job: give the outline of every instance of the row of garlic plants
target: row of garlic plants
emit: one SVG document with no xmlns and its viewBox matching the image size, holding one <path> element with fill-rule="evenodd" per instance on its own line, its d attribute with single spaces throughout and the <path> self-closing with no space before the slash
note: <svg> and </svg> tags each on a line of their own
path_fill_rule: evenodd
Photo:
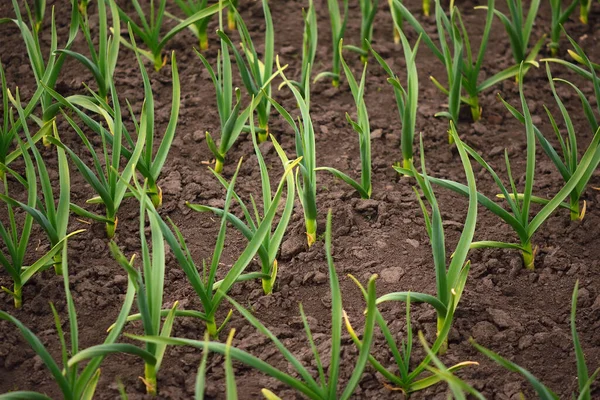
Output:
<svg viewBox="0 0 600 400">
<path fill-rule="evenodd" d="M 145 367 L 143 381 L 149 394 L 157 394 L 160 366 L 168 346 L 189 345 L 204 350 L 196 385 L 197 398 L 203 398 L 208 352 L 224 353 L 227 376 L 227 397 L 237 398 L 231 359 L 238 360 L 271 376 L 312 399 L 350 398 L 368 364 L 406 395 L 446 380 L 457 397 L 463 391 L 480 396 L 451 373 L 475 363 L 466 361 L 447 368 L 436 357 L 448 350 L 448 335 L 470 272 L 469 250 L 486 247 L 520 250 L 525 268 L 534 269 L 536 248 L 532 241 L 535 232 L 557 209 L 567 209 L 574 221 L 585 216 L 585 201 L 580 200 L 600 160 L 599 122 L 583 90 L 567 80 L 553 78 L 549 63 L 562 64 L 591 82 L 600 108 L 600 84 L 596 72 L 599 68 L 569 36 L 572 62 L 557 58 L 545 59 L 550 88 L 568 132 L 564 138 L 554 116 L 546 110 L 560 147 L 556 148 L 533 123 L 523 86 L 528 69 L 540 66 L 537 57 L 544 40 L 528 45 L 539 2 L 533 2 L 526 14 L 520 2 L 509 0 L 509 17 L 494 8 L 494 0 L 488 0 L 484 32 L 478 53 L 473 57 L 469 37 L 458 7 L 451 4 L 448 12 L 435 0 L 434 9 L 439 46 L 435 44 L 416 17 L 398 0 L 390 1 L 394 32 L 403 49 L 407 78 L 404 86 L 390 65 L 370 45 L 378 1 L 361 1 L 361 46 L 342 44 L 348 17 L 348 2 L 327 1 L 332 25 L 333 71 L 318 73 L 313 79 L 330 78 L 336 87 L 344 75 L 356 105 L 356 120 L 345 114 L 359 141 L 361 173 L 357 180 L 337 169 L 317 165 L 315 132 L 311 116 L 311 88 L 318 38 L 316 10 L 311 0 L 305 12 L 300 80 L 290 80 L 274 49 L 274 28 L 268 0 L 262 1 L 265 24 L 264 49 L 261 56 L 234 2 L 176 1 L 186 17 L 181 19 L 166 11 L 166 0 L 151 4 L 149 15 L 136 0 L 131 1 L 138 16 L 133 19 L 112 0 L 97 0 L 97 32 L 91 28 L 87 1 L 71 1 L 71 17 L 67 44 L 59 50 L 54 10 L 50 18 L 50 49 L 43 49 L 40 37 L 45 16 L 45 1 L 35 1 L 33 9 L 12 0 L 15 16 L 0 21 L 15 24 L 22 34 L 37 84 L 33 97 L 23 104 L 18 89 L 11 90 L 0 65 L 4 120 L 0 132 L 0 174 L 4 183 L 0 198 L 7 208 L 8 221 L 0 222 L 0 234 L 7 248 L 0 255 L 0 263 L 13 282 L 12 288 L 3 288 L 21 308 L 23 286 L 34 275 L 51 268 L 64 278 L 70 333 L 65 336 L 58 313 L 51 305 L 62 348 L 61 360 L 55 360 L 34 333 L 8 313 L 0 311 L 0 317 L 13 323 L 44 362 L 66 399 L 93 398 L 99 378 L 101 362 L 110 354 L 125 353 L 140 357 Z M 393 89 L 402 125 L 401 161 L 393 166 L 399 173 L 413 178 L 431 244 L 436 281 L 435 295 L 404 290 L 376 297 L 375 275 L 365 285 L 352 277 L 365 296 L 366 308 L 363 332 L 360 337 L 343 311 L 341 292 L 331 253 L 331 211 L 328 215 L 325 242 L 332 297 L 331 358 L 327 372 L 316 349 L 302 306 L 300 312 L 318 369 L 317 380 L 258 319 L 228 295 L 232 287 L 242 281 L 260 280 L 265 294 L 275 291 L 278 270 L 277 255 L 294 210 L 296 195 L 303 208 L 308 247 L 317 241 L 317 171 L 327 171 L 348 184 L 364 199 L 372 197 L 370 125 L 365 95 L 368 60 L 373 57 L 384 70 Z M 199 40 L 199 57 L 215 86 L 220 125 L 218 140 L 207 132 L 206 142 L 215 159 L 214 175 L 227 191 L 223 208 L 188 203 L 191 210 L 215 213 L 221 220 L 213 254 L 209 261 L 193 260 L 185 239 L 175 224 L 158 213 L 164 197 L 158 182 L 177 129 L 181 89 L 175 53 L 168 57 L 162 53 L 170 40 L 183 29 L 191 29 Z M 128 290 L 122 309 L 103 344 L 79 349 L 76 310 L 69 291 L 67 241 L 82 231 L 68 232 L 70 213 L 105 225 L 112 255 L 128 276 Z M 520 108 L 500 99 L 512 115 L 524 125 L 527 146 L 524 188 L 520 192 L 512 175 L 509 158 L 505 153 L 508 186 L 480 154 L 461 140 L 457 132 L 458 110 L 463 103 L 470 107 L 474 121 L 482 117 L 478 94 L 513 76 L 519 84 Z M 413 162 L 419 87 L 416 59 L 420 43 L 427 45 L 447 69 L 447 88 L 432 77 L 432 83 L 448 96 L 448 110 L 437 114 L 449 119 L 449 140 L 457 148 L 468 184 L 428 176 L 421 137 L 420 163 Z M 233 311 L 218 322 L 217 311 L 227 302 L 271 340 L 296 372 L 294 376 L 232 346 L 233 330 L 224 344 L 218 341 Z M 262 211 L 254 198 L 244 201 L 235 189 L 242 159 L 229 179 L 222 175 L 228 152 L 242 133 L 251 137 L 261 176 Z M 442 186 L 469 198 L 463 233 L 448 260 L 440 209 L 432 187 Z M 114 79 L 121 44 L 136 55 L 144 88 L 144 99 L 138 116 L 129 102 L 122 109 Z M 202 310 L 181 310 L 177 302 L 168 309 L 164 305 L 166 243 L 201 301 Z M 494 16 L 504 23 L 513 50 L 515 65 L 481 82 L 479 77 Z M 156 133 L 154 98 L 145 58 L 159 71 L 170 60 L 173 91 L 169 123 L 162 135 Z M 129 197 L 139 201 L 141 256 L 123 254 L 115 240 L 120 205 Z M 436 340 L 431 346 L 421 339 L 426 355 L 416 366 L 412 358 L 411 303 L 428 303 L 437 313 Z M 553 162 L 565 183 L 550 200 L 533 194 L 537 143 Z M 489 209 L 514 230 L 519 242 L 474 241 L 478 205 Z M 579 148 L 573 120 L 556 91 L 555 84 L 568 84 L 578 95 L 594 138 L 587 148 Z M 55 89 L 66 57 L 71 57 L 88 69 L 94 81 L 85 93 L 65 97 Z M 391 300 L 406 303 L 407 336 L 399 346 L 377 305 Z M 86 202 L 101 205 L 102 213 L 93 212 L 70 201 L 70 162 L 96 194 Z M 228 272 L 218 274 L 227 231 L 231 226 L 247 238 L 247 244 Z M 341 336 L 344 323 L 360 353 L 349 381 L 340 383 Z M 289 158 L 268 127 L 272 109 L 291 126 L 295 139 L 295 155 Z M 480 164 L 495 180 L 506 208 L 477 191 L 471 161 Z M 196 318 L 206 327 L 205 339 L 200 341 L 171 337 L 175 318 Z M 34 222 L 46 233 L 51 249 L 31 265 L 24 265 Z M 89 164 L 61 140 L 57 121 L 62 118 L 75 131 L 93 161 Z M 271 139 L 284 172 L 272 191 L 270 173 L 258 143 Z M 301 114 L 298 120 L 272 97 L 271 84 L 276 77 L 292 93 Z M 590 386 L 596 374 L 589 376 L 574 326 L 573 307 L 573 334 L 578 364 L 580 398 L 590 398 Z M 380 330 L 396 363 L 395 372 L 370 354 L 375 330 Z M 200 52 L 207 48 L 207 25 L 217 14 L 220 47 L 215 66 Z M 58 162 L 58 182 L 52 182 L 38 143 L 54 149 Z M 365 66 L 358 80 L 344 58 L 344 49 L 358 53 Z M 142 320 L 143 336 L 123 333 L 128 322 Z M 226 8 L 228 30 L 237 30 L 242 45 L 238 48 L 225 31 L 223 14 Z M 89 54 L 77 53 L 72 46 L 80 32 L 84 37 Z M 411 44 L 404 32 L 405 21 L 419 34 L 415 44 Z M 477 347 L 507 368 L 526 373 L 485 349 Z M 48 398 L 31 392 L 14 392 L 0 397 Z M 552 25 L 557 30 L 576 6 L 569 6 Z M 177 25 L 162 35 L 163 17 L 174 19 Z M 233 86 L 234 63 L 246 92 Z M 260 272 L 247 272 L 247 268 L 257 255 L 260 260 Z M 141 346 L 119 343 L 123 335 L 138 340 Z M 100 135 L 101 147 L 94 146 L 89 135 Z M 24 222 L 17 223 L 16 209 L 25 211 Z M 22 159 L 24 173 L 9 166 Z M 230 211 L 234 202 L 242 209 L 241 217 Z M 264 388 L 265 398 L 276 399 L 276 394 Z M 26 192 L 26 202 L 10 194 Z M 535 203 L 543 205 L 534 215 L 531 205 Z M 144 228 L 150 223 L 149 243 Z M 130 313 L 135 301 L 138 313 Z M 125 26 L 129 37 L 120 36 Z M 136 37 L 146 48 L 137 47 Z"/>
</svg>

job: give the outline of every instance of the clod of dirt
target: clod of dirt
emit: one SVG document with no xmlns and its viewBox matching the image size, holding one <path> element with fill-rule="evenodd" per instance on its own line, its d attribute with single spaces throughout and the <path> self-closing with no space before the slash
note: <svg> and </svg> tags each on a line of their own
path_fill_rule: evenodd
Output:
<svg viewBox="0 0 600 400">
<path fill-rule="evenodd" d="M 405 273 L 404 269 L 400 267 L 391 267 L 385 269 L 381 271 L 380 275 L 382 280 L 387 283 L 395 283 L 399 282 L 404 275 Z"/>
<path fill-rule="evenodd" d="M 282 243 L 281 250 L 281 260 L 288 260 L 297 255 L 303 251 L 305 247 L 305 240 L 302 236 L 296 235 L 289 238 Z"/>
<path fill-rule="evenodd" d="M 498 328 L 493 324 L 487 321 L 481 321 L 474 325 L 472 329 L 471 334 L 476 341 L 483 343 L 485 343 L 498 333 Z"/>
<path fill-rule="evenodd" d="M 512 319 L 507 312 L 499 309 L 488 308 L 487 311 L 490 315 L 494 323 L 500 328 L 506 328 L 521 327 L 520 323 L 517 322 Z"/>
</svg>

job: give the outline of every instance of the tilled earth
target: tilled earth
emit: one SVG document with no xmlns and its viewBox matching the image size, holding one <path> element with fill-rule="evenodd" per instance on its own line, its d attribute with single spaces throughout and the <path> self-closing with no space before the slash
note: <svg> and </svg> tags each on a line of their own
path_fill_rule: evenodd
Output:
<svg viewBox="0 0 600 400">
<path fill-rule="evenodd" d="M 569 324 L 570 300 L 575 281 L 579 280 L 577 327 L 591 371 L 600 365 L 600 296 L 599 259 L 600 193 L 589 187 L 584 195 L 588 211 L 583 222 L 571 222 L 567 211 L 559 210 L 541 228 L 533 239 L 539 248 L 535 271 L 525 271 L 516 251 L 478 250 L 471 252 L 472 269 L 463 298 L 458 307 L 447 354 L 441 358 L 448 365 L 469 359 L 481 363 L 458 373 L 490 399 L 513 399 L 521 390 L 533 398 L 531 390 L 520 376 L 505 371 L 474 350 L 469 337 L 523 366 L 565 399 L 577 388 L 576 369 Z M 341 280 L 344 308 L 357 329 L 363 325 L 364 301 L 348 273 L 365 283 L 370 275 L 378 274 L 378 295 L 394 291 L 436 292 L 433 263 L 421 212 L 411 187 L 416 183 L 395 173 L 390 166 L 401 158 L 399 147 L 401 126 L 392 92 L 383 70 L 373 61 L 368 68 L 366 99 L 372 128 L 373 199 L 362 201 L 352 189 L 326 173 L 318 173 L 319 232 L 323 232 L 326 210 L 333 209 L 334 259 Z M 187 31 L 172 39 L 168 49 L 176 52 L 182 86 L 181 109 L 176 137 L 159 184 L 165 193 L 161 215 L 170 217 L 180 228 L 197 263 L 210 259 L 219 224 L 215 217 L 188 210 L 185 201 L 222 206 L 225 191 L 207 168 L 211 156 L 204 139 L 204 132 L 218 133 L 218 118 L 213 88 L 208 74 L 192 49 L 197 40 Z M 230 295 L 249 308 L 315 373 L 316 365 L 302 327 L 297 304 L 302 303 L 326 365 L 329 357 L 330 293 L 322 239 L 308 250 L 299 201 L 280 253 L 278 285 L 272 296 L 264 296 L 257 281 L 236 285 Z M 68 243 L 71 287 L 78 314 L 81 348 L 102 343 L 122 304 L 127 280 L 125 271 L 112 259 L 101 224 L 87 224 L 73 217 L 71 229 L 88 229 Z M 482 94 L 483 120 L 472 124 L 467 109 L 458 127 L 463 140 L 482 153 L 486 160 L 504 177 L 504 148 L 508 150 L 517 184 L 524 183 L 525 131 L 496 98 L 497 93 L 519 108 L 518 87 L 510 79 Z M 351 94 L 345 82 L 337 90 L 324 81 L 312 86 L 311 104 L 316 133 L 318 166 L 332 166 L 357 177 L 360 172 L 358 141 L 344 115 L 356 113 Z M 420 89 L 417 130 L 422 133 L 429 174 L 464 182 L 464 176 L 457 152 L 447 142 L 447 122 L 433 117 L 444 108 L 446 98 L 429 81 L 430 74 L 443 81 L 445 69 L 422 42 L 418 57 Z M 53 301 L 68 328 L 62 280 L 49 270 L 33 278 L 24 288 L 23 309 L 14 310 L 10 296 L 0 292 L 0 308 L 11 313 L 36 333 L 54 356 L 60 359 L 60 346 L 48 303 Z M 0 332 L 0 393 L 15 390 L 37 390 L 59 399 L 61 394 L 42 363 L 12 325 L 2 321 Z M 270 1 L 276 32 L 276 49 L 292 78 L 300 74 L 303 1 Z M 182 399 L 192 397 L 200 351 L 179 346 L 168 350 L 159 375 L 160 399 Z M 19 87 L 24 100 L 36 89 L 23 41 L 14 24 L 2 24 L 1 56 L 10 88 Z M 105 359 L 96 398 L 117 398 L 117 382 L 122 380 L 130 399 L 144 398 L 142 361 L 122 355 Z M 236 185 L 244 198 L 260 193 L 260 174 L 250 139 L 242 135 L 229 153 L 223 176 L 230 177 L 240 156 L 245 158 Z M 525 77 L 525 91 L 535 122 L 547 137 L 555 139 L 542 105 L 556 111 L 543 64 Z M 227 327 L 236 329 L 235 345 L 286 371 L 291 370 L 272 344 L 236 313 Z M 123 47 L 115 78 L 120 98 L 129 100 L 138 113 L 143 99 L 141 76 L 132 53 Z M 401 77 L 405 77 L 402 49 L 393 44 L 387 1 L 382 3 L 375 24 L 373 45 Z M 201 309 L 201 305 L 171 253 L 167 256 L 165 306 L 179 300 L 181 309 Z M 264 386 L 286 399 L 299 397 L 275 381 L 236 362 L 236 377 L 241 399 L 258 398 Z M 466 212 L 466 200 L 437 188 L 450 253 L 458 239 Z M 139 206 L 128 199 L 120 210 L 116 241 L 127 255 L 139 252 Z M 150 72 L 156 103 L 157 138 L 161 136 L 169 120 L 171 88 L 170 66 Z M 482 73 L 488 76 L 512 64 L 509 42 L 500 23 L 496 19 Z M 578 23 L 575 13 L 565 28 L 593 58 L 597 51 L 598 5 L 594 3 L 589 26 Z M 560 190 L 562 179 L 538 146 L 535 193 L 547 197 Z M 515 235 L 494 215 L 480 208 L 475 240 L 515 240 Z M 320 38 L 315 73 L 329 68 L 331 48 L 326 0 L 316 0 Z M 65 95 L 85 92 L 82 82 L 91 83 L 91 75 L 71 59 L 65 65 L 56 89 Z M 368 367 L 356 392 L 355 398 L 402 398 L 401 393 L 384 387 L 383 378 Z M 574 120 L 581 145 L 588 144 L 592 136 L 575 93 L 563 84 L 557 88 Z M 262 43 L 264 25 L 260 2 L 241 0 L 241 12 L 256 42 Z M 224 398 L 224 374 L 221 356 L 211 354 L 207 377 L 209 398 Z M 432 340 L 436 332 L 435 313 L 429 306 L 412 305 L 413 328 Z M 405 334 L 405 304 L 387 304 L 381 308 L 399 342 Z M 294 152 L 293 132 L 284 120 L 273 111 L 270 128 L 290 157 Z M 471 0 L 459 4 L 473 39 L 481 34 L 484 17 Z M 222 268 L 234 263 L 247 241 L 229 227 Z M 198 320 L 180 319 L 175 323 L 174 336 L 201 339 L 204 327 Z M 347 333 L 343 337 L 341 381 L 349 379 L 357 352 Z M 72 167 L 72 201 L 82 206 L 94 193 Z M 86 159 L 91 159 L 65 120 L 59 120 L 60 138 Z M 70 6 L 65 0 L 54 3 L 60 39 L 66 39 Z M 360 29 L 360 9 L 353 2 L 345 43 L 357 43 Z M 260 145 L 275 182 L 283 171 L 271 143 Z M 531 40 L 536 40 L 550 29 L 549 4 L 543 3 Z M 478 190 L 491 197 L 497 193 L 492 179 L 475 164 Z M 552 64 L 553 76 L 574 80 L 591 99 L 592 87 L 563 68 Z M 372 354 L 391 369 L 394 361 L 379 334 Z M 446 386 L 441 384 L 413 396 L 417 399 L 445 399 Z M 288 90 L 274 88 L 274 97 L 294 113 L 297 106 Z M 30 247 L 31 259 L 46 249 L 44 234 L 36 230 Z M 43 149 L 52 177 L 57 177 L 55 153 Z M 211 33 L 207 58 L 214 63 L 218 47 L 215 34 Z M 436 30 L 434 20 L 415 12 L 429 32 Z M 9 1 L 0 4 L 0 16 L 14 16 Z M 357 75 L 362 64 L 349 52 L 346 57 Z M 49 44 L 49 22 L 45 22 L 43 44 Z M 139 323 L 127 325 L 126 332 L 141 332 Z M 6 272 L 0 272 L 0 284 L 12 284 Z M 74 48 L 86 52 L 84 41 L 80 35 Z M 419 10 L 420 3 L 407 0 L 408 9 Z M 414 363 L 423 356 L 416 343 Z M 91 22 L 98 16 L 94 4 L 90 9 Z M 567 43 L 563 40 L 560 56 L 566 57 Z M 590 186 L 600 186 L 600 179 L 595 174 Z M 415 33 L 407 27 L 408 40 L 415 41 Z M 219 316 L 223 319 L 229 309 L 224 304 Z M 99 137 L 90 140 L 100 147 Z"/>
</svg>

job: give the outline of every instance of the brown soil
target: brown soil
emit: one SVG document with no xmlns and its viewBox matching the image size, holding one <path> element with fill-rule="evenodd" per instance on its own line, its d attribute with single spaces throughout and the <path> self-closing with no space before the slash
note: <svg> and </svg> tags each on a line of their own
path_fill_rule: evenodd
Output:
<svg viewBox="0 0 600 400">
<path fill-rule="evenodd" d="M 513 399 L 521 391 L 534 397 L 523 378 L 505 371 L 475 351 L 468 341 L 470 337 L 523 366 L 565 399 L 577 388 L 575 361 L 569 329 L 570 296 L 576 279 L 580 280 L 577 325 L 590 370 L 600 365 L 598 320 L 600 307 L 599 248 L 600 194 L 590 188 L 584 195 L 588 212 L 583 222 L 570 222 L 568 212 L 560 211 L 550 218 L 534 237 L 539 249 L 535 272 L 523 270 L 518 253 L 499 250 L 479 250 L 471 252 L 472 271 L 451 332 L 449 352 L 442 358 L 448 365 L 469 359 L 481 364 L 461 371 L 459 375 L 491 399 Z M 373 131 L 382 130 L 373 141 L 373 200 L 361 200 L 349 187 L 325 173 L 318 174 L 319 224 L 323 224 L 327 209 L 334 209 L 334 259 L 341 281 L 345 308 L 356 327 L 362 326 L 363 297 L 346 275 L 353 274 L 364 283 L 372 273 L 380 274 L 378 294 L 406 290 L 434 293 L 435 284 L 431 253 L 420 210 L 411 188 L 414 182 L 399 177 L 390 166 L 400 159 L 400 125 L 391 90 L 379 65 L 369 64 L 366 99 Z M 186 31 L 169 43 L 169 50 L 176 50 L 182 86 L 182 105 L 177 134 L 160 182 L 165 194 L 161 215 L 170 217 L 183 232 L 195 260 L 210 259 L 218 227 L 214 217 L 189 211 L 184 202 L 220 204 L 225 194 L 205 164 L 211 157 L 203 138 L 205 131 L 219 131 L 214 95 L 209 77 L 190 47 L 197 41 Z M 284 243 L 277 288 L 272 296 L 263 296 L 256 281 L 237 285 L 231 295 L 249 308 L 304 362 L 317 371 L 299 319 L 298 303 L 302 303 L 311 320 L 318 347 L 327 350 L 330 321 L 327 271 L 322 240 L 310 249 L 304 247 L 302 211 L 298 203 Z M 126 272 L 111 258 L 101 224 L 86 225 L 73 218 L 72 228 L 89 228 L 69 243 L 71 286 L 78 314 L 81 348 L 101 343 L 120 308 L 126 286 Z M 495 98 L 496 91 L 518 107 L 518 91 L 513 81 L 506 81 L 483 95 L 484 119 L 475 125 L 467 118 L 458 125 L 463 139 L 478 150 L 504 176 L 503 148 L 507 148 L 518 184 L 523 180 L 525 139 L 524 129 Z M 321 81 L 312 87 L 312 113 L 316 131 L 318 164 L 359 175 L 358 142 L 343 114 L 355 112 L 350 90 L 344 82 L 338 90 Z M 429 83 L 428 76 L 444 77 L 444 69 L 423 43 L 419 51 L 420 96 L 417 129 L 422 132 L 429 171 L 431 175 L 465 181 L 456 151 L 447 144 L 446 121 L 432 117 L 443 108 L 445 98 Z M 10 297 L 0 292 L 0 306 L 32 329 L 59 360 L 60 348 L 48 302 L 55 303 L 67 328 L 63 281 L 49 271 L 36 276 L 24 289 L 24 308 L 14 311 Z M 12 390 L 36 390 L 60 399 L 60 392 L 39 358 L 32 352 L 13 325 L 0 323 L 0 394 Z M 276 49 L 293 77 L 299 74 L 302 31 L 301 11 L 304 1 L 270 1 L 276 30 Z M 159 376 L 160 399 L 190 399 L 201 352 L 191 348 L 169 348 Z M 117 380 L 123 381 L 130 399 L 144 398 L 142 361 L 126 356 L 112 356 L 104 361 L 96 398 L 117 398 Z M 1 54 L 10 88 L 19 86 L 25 100 L 36 90 L 22 39 L 14 25 L 0 25 L 2 37 Z M 287 365 L 271 344 L 236 313 L 228 326 L 238 331 L 233 344 L 286 371 Z M 259 193 L 259 173 L 249 138 L 241 136 L 230 152 L 223 175 L 230 177 L 240 156 L 246 157 L 236 186 L 242 194 Z M 525 80 L 525 92 L 539 127 L 549 138 L 553 135 L 542 105 L 555 109 L 544 70 L 531 70 Z M 119 95 L 139 109 L 143 95 L 141 77 L 131 52 L 122 47 L 116 79 Z M 199 301 L 172 256 L 167 257 L 165 305 L 178 301 L 184 309 L 200 309 Z M 374 46 L 403 78 L 402 50 L 393 44 L 387 2 L 382 1 L 374 32 Z M 283 398 L 298 397 L 280 384 L 242 365 L 234 364 L 241 399 L 258 398 L 261 387 L 268 387 Z M 460 234 L 466 210 L 466 200 L 438 188 L 450 251 Z M 128 255 L 139 251 L 138 206 L 130 199 L 122 206 L 116 241 Z M 483 71 L 490 75 L 513 62 L 508 42 L 500 23 L 496 20 Z M 170 108 L 170 67 L 151 75 L 157 110 L 158 133 L 166 127 Z M 539 147 L 535 188 L 539 196 L 558 192 L 562 180 Z M 480 208 L 476 239 L 514 240 L 514 235 L 499 218 Z M 598 52 L 596 2 L 589 26 L 580 25 L 574 14 L 566 28 L 592 56 Z M 81 93 L 91 77 L 79 64 L 68 61 L 56 88 L 63 94 Z M 320 42 L 315 73 L 327 68 L 330 61 L 330 30 L 325 0 L 317 0 Z M 402 398 L 401 394 L 384 388 L 381 377 L 368 367 L 354 398 Z M 576 95 L 564 86 L 558 89 L 574 119 L 582 144 L 592 138 Z M 209 398 L 224 398 L 224 374 L 221 356 L 210 357 L 207 381 Z M 262 38 L 263 26 L 260 2 L 241 1 L 241 11 L 254 37 Z M 430 340 L 435 334 L 435 315 L 429 307 L 413 306 L 413 329 L 423 331 Z M 289 155 L 294 153 L 292 130 L 273 112 L 271 129 Z M 381 308 L 400 341 L 404 327 L 404 304 L 393 304 Z M 173 335 L 201 340 L 204 327 L 196 320 L 177 320 Z M 459 4 L 473 37 L 482 30 L 482 15 L 470 1 Z M 246 243 L 244 239 L 230 227 L 223 262 L 230 265 Z M 343 339 L 342 381 L 349 377 L 356 351 L 347 334 Z M 80 205 L 93 194 L 74 168 L 72 201 Z M 59 36 L 65 39 L 68 28 L 68 2 L 56 1 Z M 353 1 L 346 42 L 356 42 L 359 34 L 359 8 Z M 550 23 L 549 5 L 544 1 L 533 35 L 534 40 L 547 31 Z M 86 155 L 77 136 L 62 120 L 59 133 L 66 144 Z M 491 196 L 495 194 L 493 181 L 475 165 L 478 189 Z M 391 367 L 393 362 L 380 336 L 373 347 L 378 359 Z M 413 397 L 419 399 L 445 398 L 446 386 L 441 384 Z M 270 143 L 262 146 L 267 162 L 278 176 L 280 164 Z M 552 66 L 554 75 L 579 82 L 591 98 L 591 87 L 559 66 Z M 295 102 L 287 89 L 273 94 L 289 110 L 295 110 Z M 207 57 L 214 61 L 218 50 L 213 33 Z M 51 150 L 43 150 L 54 175 L 57 163 Z M 9 1 L 0 5 L 0 16 L 13 16 Z M 356 74 L 361 68 L 357 57 L 346 55 Z M 432 31 L 434 18 L 417 17 Z M 9 276 L 0 271 L 0 285 L 10 285 Z M 419 10 L 419 1 L 407 1 L 410 10 Z M 131 324 L 125 331 L 139 332 L 139 324 Z M 38 232 L 33 241 L 33 247 L 45 237 Z M 75 48 L 86 51 L 81 36 Z M 599 176 L 593 176 L 591 185 L 600 186 Z M 90 6 L 91 21 L 96 17 L 95 5 Z M 229 310 L 223 305 L 221 319 Z M 565 42 L 560 55 L 566 56 Z"/>
</svg>

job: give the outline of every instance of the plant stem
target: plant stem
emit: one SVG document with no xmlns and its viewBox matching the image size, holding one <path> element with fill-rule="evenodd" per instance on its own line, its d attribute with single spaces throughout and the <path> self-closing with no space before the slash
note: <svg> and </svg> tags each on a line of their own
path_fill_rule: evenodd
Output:
<svg viewBox="0 0 600 400">
<path fill-rule="evenodd" d="M 116 217 L 115 216 L 112 223 L 108 222 L 106 224 L 106 231 L 107 237 L 108 239 L 112 239 L 115 235 L 115 233 L 117 226 L 118 222 L 118 218 Z"/>
<path fill-rule="evenodd" d="M 157 386 L 156 369 L 155 365 L 147 364 L 146 362 L 145 367 L 145 376 L 144 383 L 146 387 L 147 394 L 154 396 L 158 395 L 157 394 Z"/>
<path fill-rule="evenodd" d="M 339 87 L 339 82 L 340 84 L 339 78 L 333 78 L 332 81 L 332 86 L 336 88 Z"/>
<path fill-rule="evenodd" d="M 223 169 L 223 162 L 221 160 L 217 159 L 216 158 L 215 165 L 215 169 L 214 167 L 215 172 L 221 174 Z"/>
<path fill-rule="evenodd" d="M 155 182 L 151 183 L 150 182 L 148 189 L 147 188 L 147 193 L 151 200 L 155 208 L 159 208 L 162 204 L 162 190 Z"/>
<path fill-rule="evenodd" d="M 264 142 L 268 139 L 270 131 L 269 130 L 268 122 L 264 122 L 266 123 L 259 123 L 259 130 L 260 128 L 258 135 L 258 143 L 260 143 Z"/>
<path fill-rule="evenodd" d="M 154 65 L 155 71 L 159 72 L 161 68 L 166 65 L 166 61 L 167 61 L 166 55 L 163 57 L 162 58 L 160 53 L 155 55 L 154 56 Z"/>
<path fill-rule="evenodd" d="M 482 109 L 479 104 L 478 97 L 477 95 L 473 95 L 475 96 L 470 96 L 470 105 L 472 117 L 473 121 L 476 122 L 480 120 L 481 119 L 481 115 Z"/>
<path fill-rule="evenodd" d="M 305 222 L 308 246 L 312 246 L 316 241 L 316 236 L 317 226 L 316 219 L 305 217 Z"/>
<path fill-rule="evenodd" d="M 43 135 L 42 140 L 42 144 L 43 142 L 44 147 L 49 148 L 51 145 L 50 141 L 48 139 L 48 135 Z"/>
<path fill-rule="evenodd" d="M 573 195 L 570 199 L 570 216 L 572 221 L 577 221 L 581 219 L 580 207 L 579 203 L 579 199 L 576 198 L 575 199 Z"/>
<path fill-rule="evenodd" d="M 228 9 L 227 19 L 228 21 L 228 29 L 231 31 L 237 30 L 236 29 L 235 13 L 230 9 Z"/>
<path fill-rule="evenodd" d="M 214 316 L 212 316 L 210 320 L 211 321 L 206 321 L 206 325 L 207 331 L 210 337 L 212 338 L 216 338 L 217 336 L 217 327 L 216 322 L 214 318 Z"/>
<path fill-rule="evenodd" d="M 535 258 L 535 252 L 532 247 L 531 241 L 527 242 L 529 243 L 523 244 L 522 243 L 522 247 L 525 249 L 521 251 L 521 252 L 524 265 L 526 269 L 530 270 L 534 270 L 535 268 L 534 264 Z"/>
<path fill-rule="evenodd" d="M 54 263 L 54 268 L 56 275 L 58 275 L 62 276 L 63 272 L 62 265 L 62 255 L 60 252 L 53 257 Z"/>
<path fill-rule="evenodd" d="M 394 44 L 396 44 L 396 45 L 400 43 L 400 34 L 398 30 L 394 27 L 393 32 L 393 36 Z"/>
<path fill-rule="evenodd" d="M 208 41 L 208 36 L 206 30 L 202 31 L 199 31 L 199 41 L 200 51 L 204 51 L 208 50 L 209 46 Z"/>
<path fill-rule="evenodd" d="M 20 309 L 22 306 L 22 286 L 18 284 L 15 283 L 13 288 L 14 304 L 14 305 L 16 309 Z"/>
<path fill-rule="evenodd" d="M 445 354 L 448 349 L 448 337 L 447 336 L 443 339 L 443 343 L 439 349 L 439 353 L 437 354 L 441 355 Z M 440 332 L 445 322 L 445 317 L 438 316 L 437 321 L 437 331 L 436 336 L 439 336 L 439 332 Z"/>
<path fill-rule="evenodd" d="M 277 260 L 274 260 L 270 270 L 271 271 L 267 271 L 270 273 L 270 279 L 262 279 L 262 284 L 263 290 L 265 295 L 268 295 L 272 294 L 273 289 L 275 282 L 277 276 L 278 266 Z"/>
<path fill-rule="evenodd" d="M 426 17 L 429 17 L 430 15 L 430 0 L 423 0 L 422 3 L 423 12 Z"/>
</svg>

